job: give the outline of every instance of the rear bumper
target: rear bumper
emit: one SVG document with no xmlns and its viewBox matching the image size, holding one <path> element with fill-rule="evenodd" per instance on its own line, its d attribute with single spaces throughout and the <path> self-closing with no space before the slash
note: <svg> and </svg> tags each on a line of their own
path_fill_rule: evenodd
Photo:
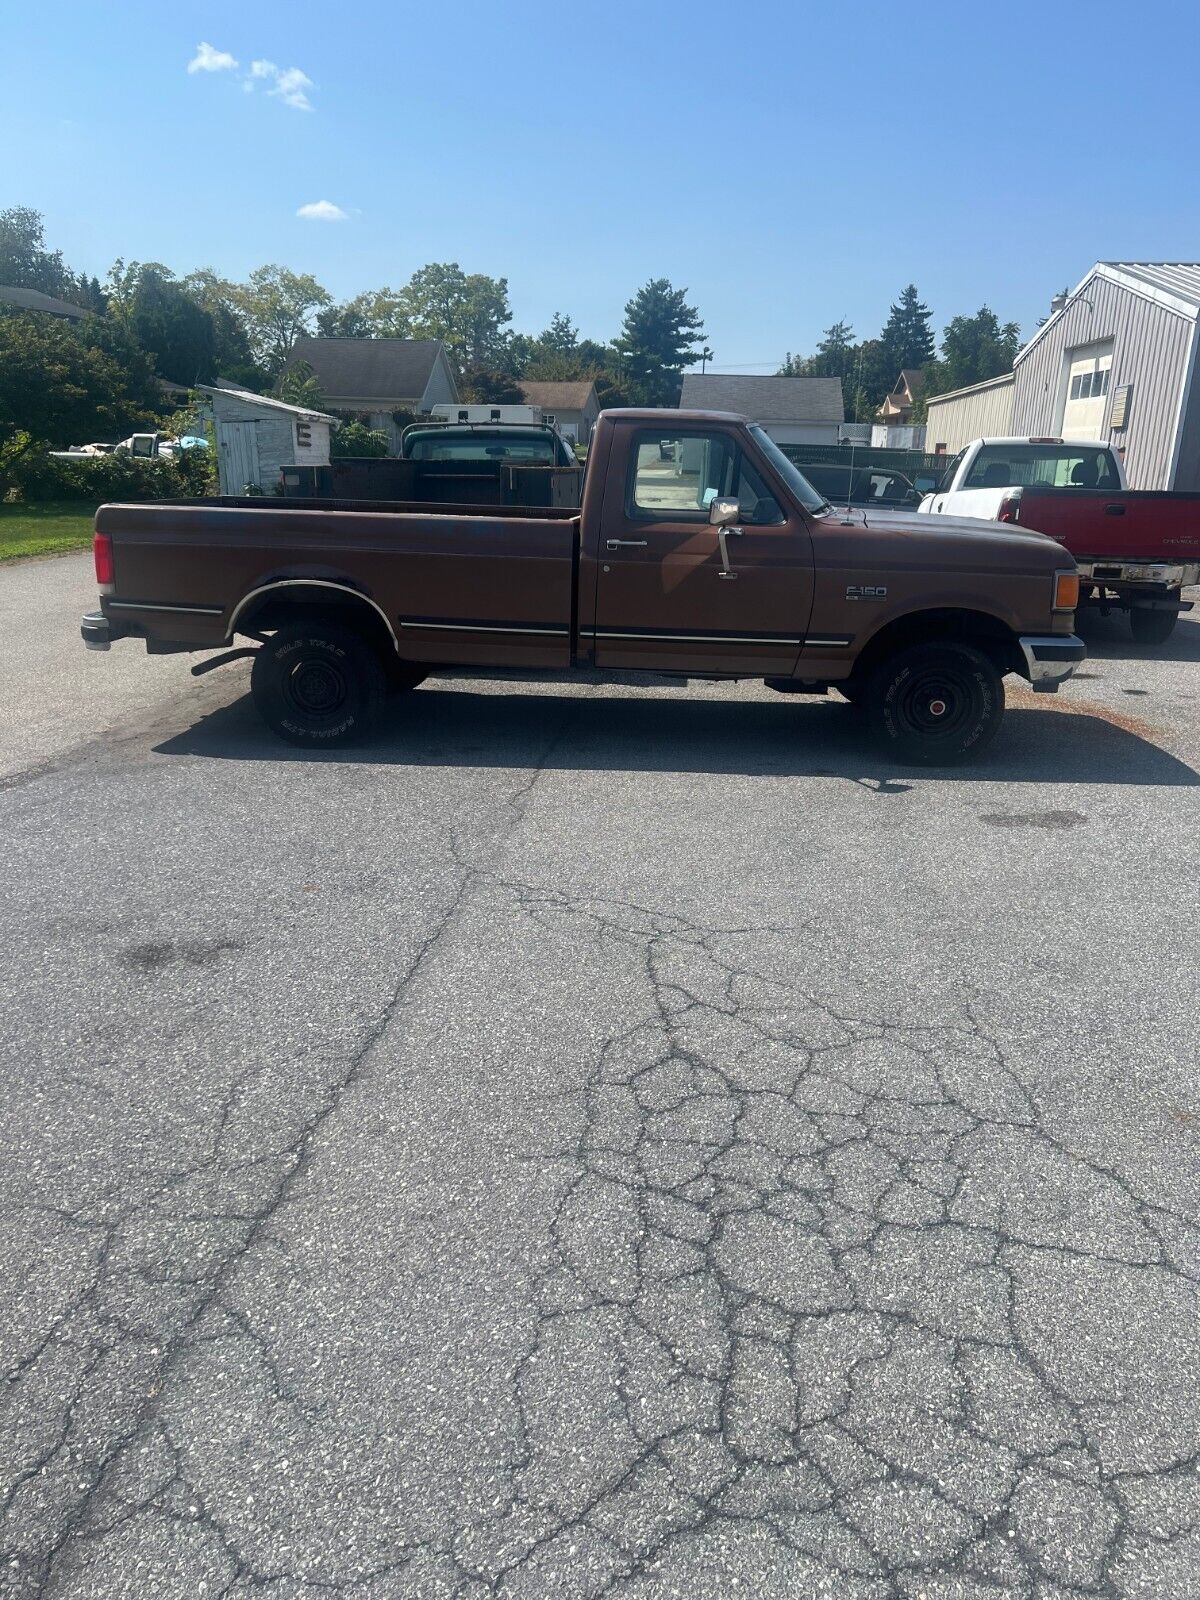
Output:
<svg viewBox="0 0 1200 1600">
<path fill-rule="evenodd" d="M 94 611 L 85 614 L 81 620 L 81 636 L 87 650 L 106 651 L 110 648 L 113 641 L 130 635 L 136 631 L 133 627 L 115 622 L 102 611 Z"/>
<path fill-rule="evenodd" d="M 1200 566 L 1196 563 L 1168 563 L 1096 558 L 1077 562 L 1080 578 L 1103 584 L 1131 584 L 1166 590 L 1176 590 L 1196 584 L 1200 579 Z"/>
<path fill-rule="evenodd" d="M 1071 635 L 1049 635 L 1045 636 L 1021 636 L 1019 642 L 1025 660 L 1028 678 L 1034 689 L 1043 692 L 1054 692 L 1086 659 L 1086 645 L 1078 637 Z"/>
</svg>

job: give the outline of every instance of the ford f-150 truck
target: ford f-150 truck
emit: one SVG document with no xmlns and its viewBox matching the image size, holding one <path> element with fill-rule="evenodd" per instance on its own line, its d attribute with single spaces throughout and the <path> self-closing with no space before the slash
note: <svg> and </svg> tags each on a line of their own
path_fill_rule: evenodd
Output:
<svg viewBox="0 0 1200 1600">
<path fill-rule="evenodd" d="M 1162 643 L 1171 635 L 1180 612 L 1192 607 L 1180 597 L 1183 588 L 1200 582 L 1200 494 L 1128 490 L 1120 457 L 1109 446 L 1099 443 L 1030 438 L 990 438 L 973 441 L 950 463 L 937 489 L 921 503 L 921 511 L 1016 523 L 1048 534 L 1073 554 L 1080 572 L 1082 604 L 1128 610 L 1133 637 L 1140 643 Z"/>
<path fill-rule="evenodd" d="M 389 688 L 405 690 L 442 666 L 568 671 L 581 667 L 717 678 L 758 677 L 782 692 L 826 693 L 831 685 L 867 711 L 889 748 L 904 760 L 947 764 L 981 752 L 1003 717 L 1003 675 L 1020 674 L 1039 690 L 1054 691 L 1086 655 L 1072 628 L 1078 583 L 1074 562 L 1049 538 L 1017 528 L 830 506 L 760 428 L 731 413 L 625 409 L 601 413 L 593 437 L 579 510 L 246 500 L 101 506 L 96 517 L 95 553 L 101 608 L 82 619 L 84 643 L 102 650 L 126 636 L 141 637 L 150 652 L 212 650 L 251 640 L 192 669 L 198 672 L 252 654 L 251 692 L 263 718 L 280 737 L 305 746 L 330 747 L 365 735 Z"/>
</svg>

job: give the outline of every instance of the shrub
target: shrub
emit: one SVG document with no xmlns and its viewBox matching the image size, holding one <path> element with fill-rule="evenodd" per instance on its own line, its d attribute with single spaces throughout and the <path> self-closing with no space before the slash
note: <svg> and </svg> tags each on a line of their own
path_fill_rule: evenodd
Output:
<svg viewBox="0 0 1200 1600">
<path fill-rule="evenodd" d="M 125 452 L 68 460 L 50 456 L 43 448 L 34 448 L 11 465 L 8 477 L 18 499 L 29 501 L 66 500 L 89 501 L 96 504 L 106 501 L 144 501 L 198 497 L 209 491 L 213 469 L 209 451 L 195 450 L 179 453 L 178 457 L 136 458 Z"/>
<path fill-rule="evenodd" d="M 387 434 L 380 430 L 373 430 L 360 421 L 355 420 L 339 424 L 333 431 L 330 449 L 331 457 L 369 457 L 380 458 L 387 456 L 389 442 Z"/>
</svg>

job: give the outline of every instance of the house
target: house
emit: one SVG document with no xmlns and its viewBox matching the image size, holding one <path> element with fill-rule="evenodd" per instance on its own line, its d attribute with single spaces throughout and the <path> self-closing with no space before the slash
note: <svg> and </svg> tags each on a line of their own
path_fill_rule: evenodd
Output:
<svg viewBox="0 0 1200 1600">
<path fill-rule="evenodd" d="M 844 413 L 841 383 L 837 378 L 797 376 L 764 376 L 729 374 L 685 374 L 680 403 L 682 408 L 738 412 L 761 424 L 770 437 L 780 444 L 837 443 Z"/>
<path fill-rule="evenodd" d="M 1012 373 L 1005 373 L 980 383 L 930 397 L 927 402 L 926 449 L 931 454 L 954 456 L 975 438 L 1008 436 L 1013 432 L 1013 402 L 1014 378 Z"/>
<path fill-rule="evenodd" d="M 337 419 L 327 414 L 225 385 L 201 385 L 215 429 L 221 494 L 241 495 L 249 485 L 273 494 L 279 486 L 281 468 L 290 465 L 325 465 L 330 461 L 330 432 Z"/>
<path fill-rule="evenodd" d="M 523 381 L 520 385 L 525 404 L 541 408 L 544 422 L 553 422 L 565 436 L 575 443 L 587 445 L 600 408 L 594 382 L 588 379 L 573 381 Z"/>
<path fill-rule="evenodd" d="M 85 308 L 56 298 L 33 289 L 0 286 L 0 306 L 6 305 L 16 310 L 39 311 L 57 317 L 79 322 L 90 315 Z"/>
<path fill-rule="evenodd" d="M 1200 378 L 1197 367 L 1200 314 L 1200 263 L 1156 262 L 1098 262 L 1072 291 L 1051 301 L 1051 314 L 1016 356 L 1012 373 L 929 401 L 928 448 L 953 453 L 972 438 L 1000 434 L 1109 441 L 1122 456 L 1133 489 L 1200 491 Z"/>
<path fill-rule="evenodd" d="M 914 408 L 924 389 L 924 372 L 920 369 L 903 369 L 889 392 L 875 413 L 878 421 L 887 426 L 905 426 L 911 423 Z"/>
<path fill-rule="evenodd" d="M 297 340 L 289 355 L 289 364 L 308 363 L 328 407 L 337 412 L 364 416 L 371 428 L 386 432 L 392 452 L 397 451 L 404 422 L 397 423 L 393 413 L 428 414 L 438 402 L 456 403 L 460 399 L 454 375 L 442 341 L 387 338 L 330 338 L 308 337 Z"/>
</svg>

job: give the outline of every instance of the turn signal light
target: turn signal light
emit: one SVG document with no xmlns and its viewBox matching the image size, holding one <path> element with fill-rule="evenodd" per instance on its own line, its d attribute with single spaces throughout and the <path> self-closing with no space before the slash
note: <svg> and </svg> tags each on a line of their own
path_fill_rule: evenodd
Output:
<svg viewBox="0 0 1200 1600">
<path fill-rule="evenodd" d="M 1077 571 L 1055 573 L 1055 588 L 1054 609 L 1058 611 L 1072 611 L 1076 609 L 1079 601 L 1080 583 Z"/>
<path fill-rule="evenodd" d="M 106 533 L 94 532 L 93 550 L 96 581 L 100 586 L 111 586 L 114 582 L 113 550 L 111 536 Z"/>
</svg>

